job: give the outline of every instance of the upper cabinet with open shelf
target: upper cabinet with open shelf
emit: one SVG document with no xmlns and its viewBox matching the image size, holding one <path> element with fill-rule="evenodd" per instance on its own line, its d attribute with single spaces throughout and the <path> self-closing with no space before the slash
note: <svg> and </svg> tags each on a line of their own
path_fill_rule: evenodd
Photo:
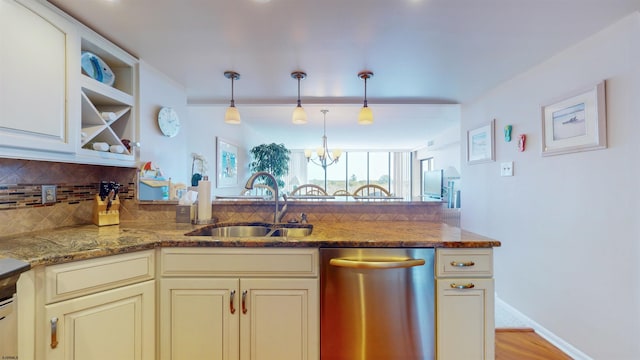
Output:
<svg viewBox="0 0 640 360">
<path fill-rule="evenodd" d="M 138 114 L 138 60 L 98 34 L 49 3 L 32 0 L 0 0 L 0 31 L 2 38 L 0 45 L 0 107 L 0 157 L 120 166 L 136 166 L 136 152 L 127 148 L 126 144 L 138 142 Z M 94 54 L 111 70 L 115 78 L 115 82 L 104 83 L 82 71 L 82 52 Z M 95 142 L 102 144 L 94 147 Z"/>
<path fill-rule="evenodd" d="M 112 72 L 114 80 L 112 85 L 96 79 L 95 73 L 78 70 L 80 74 L 79 82 L 81 102 L 81 129 L 79 154 L 84 157 L 101 159 L 100 162 L 109 164 L 126 163 L 135 164 L 135 149 L 128 147 L 129 143 L 134 143 L 137 139 L 136 131 L 137 127 L 136 107 L 137 91 L 137 75 L 138 61 L 133 57 L 106 40 L 89 30 L 81 31 L 81 51 L 89 53 L 95 61 L 95 66 L 99 65 L 98 61 L 104 62 L 106 68 Z"/>
</svg>

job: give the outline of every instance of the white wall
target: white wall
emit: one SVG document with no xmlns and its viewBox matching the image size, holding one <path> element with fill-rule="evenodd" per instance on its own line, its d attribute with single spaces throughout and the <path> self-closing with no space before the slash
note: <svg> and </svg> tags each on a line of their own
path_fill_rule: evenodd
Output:
<svg viewBox="0 0 640 360">
<path fill-rule="evenodd" d="M 496 162 L 469 166 L 463 160 L 462 171 L 464 200 L 462 204 L 462 227 L 502 241 L 502 247 L 495 249 L 496 290 L 498 297 L 592 359 L 640 360 L 640 213 L 638 204 L 640 200 L 640 14 L 635 13 L 502 85 L 476 101 L 463 106 L 461 138 L 465 139 L 467 130 L 496 118 Z M 545 157 L 541 157 L 541 104 L 598 82 L 606 78 L 608 149 Z M 516 140 L 505 144 L 501 128 L 512 123 L 514 136 L 523 133 L 527 135 L 527 151 L 518 153 Z M 514 161 L 515 177 L 499 177 L 500 161 Z M 466 139 L 461 152 L 466 154 Z"/>
<path fill-rule="evenodd" d="M 144 163 L 150 161 L 161 169 L 166 178 L 171 177 L 173 183 L 180 182 L 189 185 L 191 173 L 191 157 L 188 147 L 188 136 L 184 125 L 187 121 L 186 92 L 184 88 L 161 73 L 143 61 L 140 61 L 139 72 L 140 101 L 139 112 L 140 125 L 139 134 L 139 140 L 141 144 L 140 153 L 140 161 Z M 171 107 L 175 109 L 183 125 L 178 135 L 172 138 L 168 138 L 161 133 L 157 123 L 157 114 L 162 107 Z"/>
<path fill-rule="evenodd" d="M 246 131 L 244 124 L 235 125 L 225 124 L 224 118 L 225 107 L 218 106 L 196 105 L 192 105 L 188 107 L 188 120 L 185 131 L 189 134 L 187 147 L 189 157 L 192 152 L 202 154 L 207 160 L 209 169 L 207 174 L 212 182 L 212 198 L 216 195 L 238 195 L 243 188 L 246 181 L 249 176 L 249 171 L 248 164 L 250 157 L 248 146 L 244 140 L 243 132 Z M 230 143 L 234 145 L 238 146 L 238 186 L 217 188 L 216 185 L 216 137 L 220 137 Z"/>
</svg>

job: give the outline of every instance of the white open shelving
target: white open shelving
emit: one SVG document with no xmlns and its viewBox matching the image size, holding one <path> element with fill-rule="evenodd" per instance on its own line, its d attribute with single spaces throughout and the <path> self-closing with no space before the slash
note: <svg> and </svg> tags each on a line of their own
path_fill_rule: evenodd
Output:
<svg viewBox="0 0 640 360">
<path fill-rule="evenodd" d="M 136 142 L 136 118 L 135 114 L 137 61 L 113 45 L 99 38 L 81 37 L 81 50 L 90 52 L 98 56 L 108 65 L 115 75 L 115 81 L 112 87 L 90 77 L 83 73 L 80 75 L 81 121 L 80 151 L 83 155 L 96 157 L 134 162 L 134 152 L 125 146 L 123 139 Z M 120 145 L 125 149 L 123 153 L 116 153 L 94 150 L 93 145 L 96 141 L 110 145 Z M 113 119 L 106 119 L 101 115 L 105 112 L 114 113 Z"/>
</svg>

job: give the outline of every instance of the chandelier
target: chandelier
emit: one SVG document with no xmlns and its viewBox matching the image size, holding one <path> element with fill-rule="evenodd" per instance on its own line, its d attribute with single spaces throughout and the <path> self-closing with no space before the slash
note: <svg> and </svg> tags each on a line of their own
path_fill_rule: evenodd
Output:
<svg viewBox="0 0 640 360">
<path fill-rule="evenodd" d="M 323 126 L 322 147 L 317 148 L 316 153 L 316 158 L 312 158 L 312 150 L 304 150 L 305 157 L 309 163 L 310 161 L 326 170 L 327 167 L 333 164 L 338 162 L 339 158 L 342 154 L 342 150 L 338 149 L 334 149 L 333 151 L 329 151 L 327 144 L 326 127 L 326 114 L 329 110 L 324 109 L 320 110 L 323 114 Z"/>
</svg>

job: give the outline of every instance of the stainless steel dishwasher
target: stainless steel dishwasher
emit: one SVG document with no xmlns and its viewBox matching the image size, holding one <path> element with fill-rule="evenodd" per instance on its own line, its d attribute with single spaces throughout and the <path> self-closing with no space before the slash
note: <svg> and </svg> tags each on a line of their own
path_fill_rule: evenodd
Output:
<svg viewBox="0 0 640 360">
<path fill-rule="evenodd" d="M 433 360 L 435 356 L 435 313 L 434 249 L 394 248 L 321 248 L 320 252 L 321 262 L 321 354 L 322 360 Z"/>
</svg>

